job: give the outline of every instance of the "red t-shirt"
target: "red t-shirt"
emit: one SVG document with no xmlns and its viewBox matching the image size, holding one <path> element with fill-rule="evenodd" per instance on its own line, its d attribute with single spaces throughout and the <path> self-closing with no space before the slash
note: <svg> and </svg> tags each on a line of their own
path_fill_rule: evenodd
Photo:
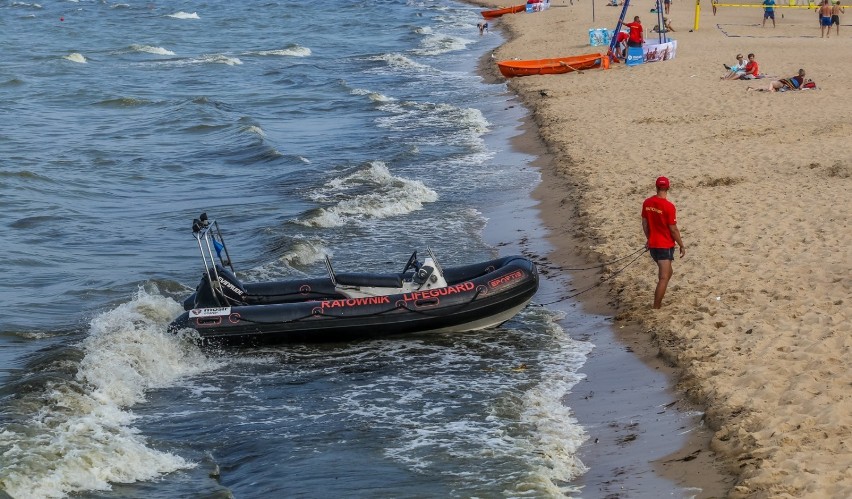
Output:
<svg viewBox="0 0 852 499">
<path fill-rule="evenodd" d="M 628 36 L 628 34 L 622 31 L 617 34 L 617 40 L 616 38 L 617 43 L 621 43 L 627 40 Z"/>
<path fill-rule="evenodd" d="M 637 43 L 643 43 L 643 28 L 641 23 L 635 22 L 630 23 L 625 23 L 622 25 L 629 28 L 630 32 L 629 37 L 629 41 Z"/>
<path fill-rule="evenodd" d="M 673 203 L 656 195 L 648 198 L 643 202 L 642 209 L 642 218 L 647 220 L 649 227 L 649 231 L 648 244 L 649 248 L 667 249 L 675 247 L 675 241 L 668 226 L 676 224 L 676 209 Z"/>
<path fill-rule="evenodd" d="M 746 74 L 751 74 L 756 77 L 759 75 L 758 63 L 755 61 L 750 61 L 745 65 L 745 70 Z"/>
</svg>

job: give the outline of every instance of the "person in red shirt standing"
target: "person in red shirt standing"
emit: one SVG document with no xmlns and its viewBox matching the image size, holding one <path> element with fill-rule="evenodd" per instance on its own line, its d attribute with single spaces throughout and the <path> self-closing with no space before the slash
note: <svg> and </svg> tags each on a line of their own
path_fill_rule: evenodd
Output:
<svg viewBox="0 0 852 499">
<path fill-rule="evenodd" d="M 630 30 L 627 43 L 628 47 L 642 47 L 644 40 L 644 31 L 639 16 L 635 16 L 633 23 L 626 23 L 622 24 Z"/>
<path fill-rule="evenodd" d="M 642 204 L 642 225 L 647 241 L 646 245 L 653 260 L 658 264 L 658 281 L 654 296 L 653 309 L 660 309 L 666 291 L 668 283 L 673 273 L 672 264 L 674 258 L 675 242 L 678 246 L 681 259 L 685 256 L 686 251 L 676 222 L 676 206 L 667 199 L 671 181 L 665 177 L 657 177 L 656 182 L 656 195 L 647 198 Z"/>
</svg>

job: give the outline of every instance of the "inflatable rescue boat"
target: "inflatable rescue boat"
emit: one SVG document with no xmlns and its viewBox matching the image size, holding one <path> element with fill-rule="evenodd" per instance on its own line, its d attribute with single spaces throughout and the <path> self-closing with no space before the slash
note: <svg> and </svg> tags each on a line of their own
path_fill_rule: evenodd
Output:
<svg viewBox="0 0 852 499">
<path fill-rule="evenodd" d="M 185 312 L 169 325 L 173 333 L 190 328 L 204 344 L 247 345 L 289 342 L 339 341 L 361 338 L 427 332 L 462 332 L 498 326 L 514 316 L 527 305 L 538 289 L 538 273 L 535 264 L 522 256 L 510 256 L 473 264 L 442 268 L 431 249 L 421 264 L 415 250 L 400 273 L 335 273 L 329 258 L 324 259 L 328 276 L 270 282 L 244 283 L 238 279 L 217 223 L 203 214 L 193 224 L 193 234 L 198 243 L 204 265 L 201 281 L 193 294 L 184 301 Z"/>
</svg>

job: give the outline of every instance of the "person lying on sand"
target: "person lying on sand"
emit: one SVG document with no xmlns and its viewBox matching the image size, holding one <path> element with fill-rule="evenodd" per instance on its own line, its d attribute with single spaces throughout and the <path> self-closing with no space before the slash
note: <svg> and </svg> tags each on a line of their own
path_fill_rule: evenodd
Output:
<svg viewBox="0 0 852 499">
<path fill-rule="evenodd" d="M 815 85 L 811 79 L 805 79 L 805 72 L 803 69 L 799 69 L 798 74 L 793 77 L 770 81 L 768 88 L 752 87 L 750 86 L 745 90 L 750 91 L 756 91 L 781 92 L 789 90 L 800 90 L 804 88 L 815 88 Z"/>
</svg>

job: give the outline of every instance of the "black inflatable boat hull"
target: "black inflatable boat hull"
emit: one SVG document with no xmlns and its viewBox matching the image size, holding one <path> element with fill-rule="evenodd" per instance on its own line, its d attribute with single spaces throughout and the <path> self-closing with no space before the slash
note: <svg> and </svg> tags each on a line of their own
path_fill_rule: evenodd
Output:
<svg viewBox="0 0 852 499">
<path fill-rule="evenodd" d="M 253 345 L 288 342 L 344 341 L 354 339 L 425 332 L 462 332 L 497 326 L 514 316 L 528 304 L 538 288 L 538 274 L 535 264 L 525 258 L 516 256 L 460 267 L 443 269 L 448 283 L 446 287 L 406 293 L 358 298 L 331 295 L 326 291 L 333 288 L 329 280 L 311 279 L 277 284 L 278 290 L 295 290 L 306 297 L 301 301 L 272 304 L 258 304 L 224 307 L 192 308 L 177 318 L 170 327 L 173 331 L 193 329 L 203 343 L 227 345 Z M 250 294 L 262 288 L 267 291 L 276 288 L 276 283 L 259 283 L 245 286 Z M 191 296 L 184 305 L 192 306 Z"/>
</svg>

